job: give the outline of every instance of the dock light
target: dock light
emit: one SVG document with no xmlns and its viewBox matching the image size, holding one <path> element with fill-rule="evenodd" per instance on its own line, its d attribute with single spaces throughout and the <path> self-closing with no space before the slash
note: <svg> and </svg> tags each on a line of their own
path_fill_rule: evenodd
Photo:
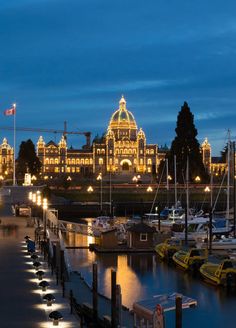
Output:
<svg viewBox="0 0 236 328">
<path fill-rule="evenodd" d="M 48 286 L 49 288 L 49 283 L 45 280 L 43 280 L 37 285 L 42 288 L 42 291 L 46 291 L 47 289 Z"/>
<path fill-rule="evenodd" d="M 36 274 L 39 280 L 42 280 L 43 276 L 45 273 L 44 271 L 40 270 L 36 272 Z"/>
<path fill-rule="evenodd" d="M 37 258 L 38 260 L 38 255 L 34 254 L 32 254 L 31 257 L 31 259 L 35 261 Z"/>
<path fill-rule="evenodd" d="M 201 180 L 202 179 L 198 176 L 195 177 L 195 182 L 200 182 Z"/>
<path fill-rule="evenodd" d="M 32 202 L 35 203 L 36 203 L 37 199 L 37 197 L 36 193 L 32 193 Z"/>
<path fill-rule="evenodd" d="M 152 192 L 153 190 L 154 189 L 150 186 L 148 186 L 147 191 L 148 192 Z"/>
<path fill-rule="evenodd" d="M 57 311 L 54 311 L 49 314 L 49 318 L 53 320 L 53 324 L 54 326 L 59 325 L 59 320 L 62 320 L 63 318 L 62 314 L 61 313 Z"/>
<path fill-rule="evenodd" d="M 206 186 L 204 190 L 204 192 L 210 192 L 210 190 L 209 186 Z"/>
<path fill-rule="evenodd" d="M 38 261 L 35 261 L 33 264 L 34 267 L 37 271 L 38 269 L 42 264 Z"/>
<path fill-rule="evenodd" d="M 52 306 L 52 304 L 55 300 L 55 298 L 53 294 L 47 294 L 43 296 L 43 300 L 47 302 L 47 306 Z"/>
<path fill-rule="evenodd" d="M 168 180 L 171 181 L 172 179 L 172 178 L 169 174 L 168 176 Z"/>
<path fill-rule="evenodd" d="M 40 206 L 41 206 L 41 202 L 42 198 L 40 194 L 37 194 L 37 205 Z"/>
<path fill-rule="evenodd" d="M 34 192 L 30 191 L 28 197 L 30 201 L 32 201 L 33 193 Z"/>
</svg>

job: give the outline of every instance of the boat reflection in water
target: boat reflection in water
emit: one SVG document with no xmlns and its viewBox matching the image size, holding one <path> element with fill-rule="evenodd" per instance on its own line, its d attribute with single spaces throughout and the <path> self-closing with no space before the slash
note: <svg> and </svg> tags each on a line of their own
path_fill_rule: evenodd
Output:
<svg viewBox="0 0 236 328">
<path fill-rule="evenodd" d="M 233 328 L 234 326 L 232 319 L 236 306 L 236 294 L 235 290 L 222 290 L 214 286 L 208 285 L 199 278 L 180 270 L 176 270 L 174 266 L 169 266 L 162 262 L 158 262 L 158 257 L 154 254 L 116 254 L 112 253 L 108 254 L 97 254 L 86 249 L 68 249 L 69 254 L 73 270 L 78 270 L 89 284 L 92 284 L 92 264 L 95 260 L 98 264 L 98 271 L 99 291 L 110 297 L 111 269 L 117 269 L 117 283 L 121 285 L 122 297 L 122 303 L 127 307 L 132 308 L 134 302 L 144 299 L 148 299 L 155 295 L 178 292 L 196 299 L 198 303 L 197 308 L 183 311 L 183 328 L 190 328 L 209 327 L 209 320 L 211 326 L 215 328 Z M 67 238 L 67 241 L 73 241 L 73 246 L 88 246 L 88 236 L 76 236 Z M 175 320 L 174 313 L 169 312 L 166 318 L 166 327 L 173 327 Z"/>
</svg>

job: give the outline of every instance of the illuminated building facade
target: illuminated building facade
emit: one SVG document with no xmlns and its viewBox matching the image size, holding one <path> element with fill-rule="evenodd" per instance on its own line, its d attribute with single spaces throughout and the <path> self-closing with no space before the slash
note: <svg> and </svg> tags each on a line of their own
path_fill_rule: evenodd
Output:
<svg viewBox="0 0 236 328">
<path fill-rule="evenodd" d="M 161 159 L 163 158 L 163 154 L 158 156 L 158 146 L 155 144 L 147 144 L 145 133 L 142 129 L 138 129 L 136 122 L 132 113 L 126 107 L 126 102 L 123 95 L 119 103 L 119 108 L 112 114 L 107 130 L 106 135 L 98 141 L 94 141 L 91 148 L 74 149 L 68 148 L 66 140 L 63 135 L 58 145 L 52 141 L 46 144 L 41 136 L 37 143 L 37 154 L 42 164 L 42 172 L 44 175 L 49 174 L 57 174 L 61 173 L 74 174 L 81 173 L 85 175 L 90 174 L 94 174 L 101 172 L 105 174 L 109 172 L 118 173 L 133 173 L 152 174 L 157 172 L 157 168 Z"/>
<path fill-rule="evenodd" d="M 13 169 L 14 151 L 14 150 L 8 143 L 7 139 L 5 138 L 4 137 L 2 144 L 0 144 L 0 173 L 1 179 L 8 176 L 8 175 L 12 175 Z"/>
</svg>

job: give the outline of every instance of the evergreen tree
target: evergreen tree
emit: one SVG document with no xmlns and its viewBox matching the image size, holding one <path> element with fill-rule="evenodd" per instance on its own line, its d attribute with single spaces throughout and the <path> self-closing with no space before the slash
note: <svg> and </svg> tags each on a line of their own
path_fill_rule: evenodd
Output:
<svg viewBox="0 0 236 328">
<path fill-rule="evenodd" d="M 176 134 L 175 138 L 172 142 L 171 148 L 169 152 L 166 157 L 168 161 L 169 174 L 174 178 L 174 156 L 176 156 L 176 168 L 177 182 L 184 183 L 186 176 L 186 172 L 187 158 L 189 158 L 189 181 L 193 182 L 197 175 L 200 177 L 202 182 L 208 181 L 209 177 L 205 168 L 202 161 L 202 157 L 199 143 L 196 137 L 198 133 L 195 127 L 194 122 L 194 116 L 191 112 L 187 102 L 184 102 L 183 106 L 182 106 L 177 118 L 177 125 L 175 130 Z M 160 168 L 163 169 L 163 163 Z M 160 176 L 160 170 L 159 173 Z"/>
<path fill-rule="evenodd" d="M 39 159 L 36 154 L 35 147 L 31 139 L 29 139 L 26 141 L 21 142 L 17 161 L 17 175 L 20 177 L 24 177 L 25 172 L 26 173 L 37 174 L 40 172 L 41 165 L 42 165 Z"/>
</svg>

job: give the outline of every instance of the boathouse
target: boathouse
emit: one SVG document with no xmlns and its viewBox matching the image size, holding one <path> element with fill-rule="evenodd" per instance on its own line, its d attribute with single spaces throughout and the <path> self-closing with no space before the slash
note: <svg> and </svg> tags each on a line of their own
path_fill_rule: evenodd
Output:
<svg viewBox="0 0 236 328">
<path fill-rule="evenodd" d="M 101 233 L 99 246 L 103 249 L 110 249 L 117 248 L 118 244 L 117 233 L 117 229 L 114 229 L 110 230 L 104 231 Z"/>
<path fill-rule="evenodd" d="M 144 249 L 152 248 L 153 247 L 154 235 L 156 233 L 156 229 L 142 222 L 141 223 L 135 224 L 127 230 L 128 233 L 127 244 L 129 248 Z"/>
</svg>

